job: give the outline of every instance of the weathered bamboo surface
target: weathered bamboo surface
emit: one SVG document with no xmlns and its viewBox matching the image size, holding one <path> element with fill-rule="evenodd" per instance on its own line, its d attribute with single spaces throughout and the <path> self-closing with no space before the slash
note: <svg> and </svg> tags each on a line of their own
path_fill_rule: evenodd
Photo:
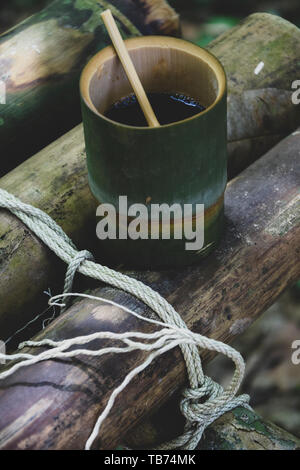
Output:
<svg viewBox="0 0 300 470">
<path fill-rule="evenodd" d="M 24 163 L 1 179 L 0 186 L 5 189 L 21 197 L 23 201 L 39 207 L 53 217 L 72 238 L 79 247 L 92 249 L 95 242 L 96 216 L 95 218 L 97 203 L 89 189 L 85 161 L 84 142 L 82 126 L 76 128 Z M 0 221 L 0 257 L 1 261 L 0 292 L 1 297 L 0 308 L 0 324 L 1 338 L 5 340 L 15 331 L 22 326 L 40 312 L 40 300 L 45 308 L 47 300 L 43 291 L 49 287 L 53 288 L 56 279 L 61 287 L 65 266 L 18 220 L 6 211 L 1 210 Z"/>
<path fill-rule="evenodd" d="M 298 157 L 300 137 L 300 132 L 284 140 L 230 183 L 226 195 L 226 209 L 227 227 L 222 245 L 204 262 L 195 267 L 165 272 L 130 273 L 157 290 L 171 302 L 192 330 L 226 342 L 230 341 L 240 334 L 264 311 L 270 306 L 286 287 L 300 276 L 299 251 L 299 196 L 298 192 L 299 170 Z M 1 382 L 0 405 L 0 444 L 2 449 L 79 449 L 83 447 L 99 413 L 105 405 L 109 396 L 126 372 L 138 364 L 144 356 L 136 353 L 120 357 L 109 356 L 98 359 L 86 357 L 70 361 L 49 361 L 20 371 L 8 380 Z M 180 351 L 176 349 L 157 360 L 127 387 L 126 391 L 118 399 L 103 427 L 99 447 L 112 449 L 129 429 L 136 425 L 145 414 L 162 404 L 185 381 L 185 370 Z M 49 326 L 39 337 L 62 339 L 90 333 L 99 330 L 127 331 L 132 330 L 149 331 L 154 327 L 129 316 L 117 308 L 88 300 L 76 303 L 62 316 Z M 97 293 L 145 314 L 151 314 L 142 304 L 126 294 L 109 287 L 101 287 Z"/>
<path fill-rule="evenodd" d="M 79 75 L 84 65 L 91 56 L 107 45 L 111 43 L 100 18 L 101 11 L 110 7 L 125 38 L 142 34 L 162 34 L 177 35 L 179 28 L 178 14 L 163 0 L 145 0 L 141 1 L 123 0 L 56 0 L 40 12 L 24 21 L 0 37 L 0 79 L 6 86 L 6 104 L 0 105 L 0 132 L 1 158 L 0 175 L 2 175 L 76 125 L 81 121 L 79 93 Z"/>
<path fill-rule="evenodd" d="M 277 16 L 259 13 L 251 15 L 238 26 L 220 36 L 207 47 L 220 59 L 227 73 L 229 94 L 228 107 L 228 130 L 229 172 L 230 176 L 234 176 L 251 163 L 268 151 L 274 145 L 300 125 L 300 107 L 292 103 L 292 84 L 300 75 L 299 49 L 300 31 L 296 26 Z M 261 61 L 265 65 L 259 74 L 255 75 L 255 69 Z"/>
<path fill-rule="evenodd" d="M 97 204 L 88 187 L 85 159 L 85 150 L 82 127 L 79 126 L 21 165 L 0 180 L 0 186 L 18 196 L 24 201 L 40 207 L 58 222 L 79 247 L 94 249 L 97 242 L 98 260 L 103 260 L 103 254 L 95 233 L 96 221 L 95 213 Z M 46 302 L 43 291 L 49 287 L 55 292 L 55 281 L 60 292 L 65 268 L 19 221 L 4 211 L 0 211 L 0 293 L 1 297 L 0 308 L 0 328 L 2 339 L 7 339 L 13 332 L 22 327 L 45 306 Z M 247 90 L 254 87 L 254 83 L 248 84 L 247 79 L 249 73 L 248 60 L 252 54 L 251 49 L 255 43 L 257 49 L 263 49 L 266 41 L 266 37 L 272 36 L 275 43 L 279 41 L 281 20 L 274 16 L 262 14 L 252 16 L 231 34 L 225 35 L 224 39 L 217 42 L 215 47 L 219 49 L 219 56 L 226 66 L 230 89 L 229 102 L 234 95 L 234 82 L 239 82 L 239 90 Z M 241 152 L 238 165 L 233 153 L 229 153 L 229 173 L 233 174 L 246 167 L 253 158 L 258 156 L 251 145 Z M 292 60 L 291 66 L 284 61 L 285 67 L 278 74 L 278 89 L 284 85 L 282 76 L 286 73 L 286 77 L 291 77 L 296 66 Z M 283 26 L 290 45 L 299 32 L 293 25 L 283 22 Z M 250 33 L 242 41 L 248 22 L 253 26 L 253 17 L 259 25 L 257 34 Z M 228 125 L 233 128 L 236 118 L 234 112 L 229 112 Z M 289 121 L 290 105 L 286 99 L 286 121 Z M 276 89 L 276 78 L 272 77 L 272 89 Z M 248 123 L 240 117 L 245 126 L 245 133 L 248 132 Z M 264 128 L 261 122 L 258 128 L 261 136 Z M 229 54 L 235 42 L 234 56 Z M 241 65 L 240 72 L 237 67 L 237 56 Z M 243 47 L 243 55 L 238 53 Z M 268 83 L 267 76 L 263 83 Z"/>
</svg>

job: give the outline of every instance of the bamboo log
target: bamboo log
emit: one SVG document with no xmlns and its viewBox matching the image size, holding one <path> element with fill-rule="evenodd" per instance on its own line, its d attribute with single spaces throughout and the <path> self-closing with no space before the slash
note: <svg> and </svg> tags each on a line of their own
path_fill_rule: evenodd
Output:
<svg viewBox="0 0 300 470">
<path fill-rule="evenodd" d="M 254 412 L 246 411 L 242 408 L 238 408 L 229 413 L 219 419 L 211 428 L 206 431 L 204 438 L 199 444 L 197 449 L 202 450 L 212 450 L 216 449 L 225 450 L 300 450 L 300 439 L 270 422 L 264 420 Z"/>
<path fill-rule="evenodd" d="M 28 202 L 39 207 L 53 217 L 72 238 L 80 248 L 94 249 L 90 241 L 95 239 L 95 231 L 96 221 L 95 217 L 97 204 L 90 192 L 88 184 L 85 164 L 84 143 L 82 126 L 76 128 L 66 135 L 1 179 L 1 187 L 21 197 L 24 202 Z M 41 306 L 45 306 L 46 298 L 42 292 L 50 287 L 55 290 L 55 280 L 62 285 L 65 266 L 34 236 L 25 227 L 22 223 L 6 211 L 1 210 L 0 221 L 0 258 L 1 274 L 0 279 L 1 305 L 0 323 L 1 339 L 6 340 L 13 332 L 22 327 L 40 311 Z"/>
<path fill-rule="evenodd" d="M 111 8 L 124 37 L 128 37 L 144 34 L 162 34 L 177 35 L 179 27 L 178 14 L 163 0 L 145 0 L 137 2 L 130 0 L 68 0 L 64 1 L 56 0 L 40 12 L 24 21 L 0 37 L 0 79 L 6 86 L 6 105 L 0 105 L 0 124 L 1 162 L 0 175 L 2 175 L 76 125 L 81 121 L 79 93 L 79 75 L 86 62 L 91 56 L 111 42 L 100 19 L 101 12 L 107 8 Z"/>
<path fill-rule="evenodd" d="M 130 273 L 157 290 L 171 302 L 192 330 L 226 342 L 230 341 L 240 334 L 264 311 L 270 306 L 286 287 L 300 276 L 299 253 L 299 201 L 297 177 L 297 167 L 300 136 L 300 131 L 283 141 L 229 184 L 226 196 L 227 229 L 222 245 L 207 261 L 196 267 L 167 272 Z M 105 405 L 110 394 L 125 374 L 142 360 L 144 354 L 128 354 L 121 357 L 109 356 L 98 358 L 83 357 L 72 361 L 49 361 L 21 370 L 0 384 L 0 445 L 2 449 L 81 449 L 95 422 L 96 417 Z M 138 423 L 145 414 L 162 404 L 185 380 L 185 367 L 180 351 L 176 349 L 157 360 L 135 380 L 126 389 L 107 418 L 101 434 L 101 448 L 113 448 L 127 431 Z M 88 334 L 97 330 L 128 331 L 133 330 L 152 331 L 153 326 L 132 317 L 115 307 L 89 300 L 85 300 L 75 304 L 45 331 L 38 336 L 59 339 L 73 337 L 79 334 Z M 97 289 L 97 294 L 116 301 L 146 315 L 153 314 L 139 302 L 129 295 L 109 287 Z"/>
<path fill-rule="evenodd" d="M 296 26 L 279 17 L 268 14 L 253 14 L 236 27 L 220 36 L 208 46 L 209 50 L 219 58 L 227 72 L 229 96 L 228 103 L 228 128 L 229 176 L 233 177 L 265 153 L 278 142 L 300 125 L 300 107 L 292 103 L 292 84 L 300 75 L 299 49 L 300 31 Z M 257 76 L 255 71 L 260 63 L 265 64 Z"/>
<path fill-rule="evenodd" d="M 85 163 L 85 149 L 82 128 L 80 125 L 0 180 L 0 186 L 20 197 L 24 201 L 40 207 L 58 222 L 79 247 L 95 250 L 96 235 L 95 234 L 96 220 L 95 216 L 97 203 L 91 194 L 88 186 Z M 19 221 L 4 211 L 0 211 L 0 291 L 2 295 L 0 306 L 0 323 L 1 339 L 6 340 L 12 333 L 26 324 L 46 303 L 43 291 L 49 287 L 55 292 L 56 281 L 60 292 L 65 268 Z M 252 16 L 239 28 L 215 45 L 225 51 L 220 51 L 219 58 L 224 61 L 228 77 L 233 76 L 233 80 L 229 80 L 230 89 L 229 102 L 233 94 L 233 84 L 241 73 L 239 89 L 251 89 L 247 82 L 248 64 L 255 43 L 255 50 L 263 50 L 268 37 L 273 37 L 274 47 L 282 36 L 280 31 L 281 21 L 275 16 L 262 14 L 254 16 L 259 26 L 256 35 L 250 34 L 242 40 L 248 20 L 254 29 Z M 246 152 L 241 153 L 242 157 L 237 164 L 233 154 L 229 154 L 229 172 L 233 174 L 247 166 L 253 155 L 257 155 L 251 145 Z M 279 74 L 278 89 L 283 85 L 283 75 L 287 83 L 296 67 L 293 60 L 290 67 L 287 63 Z M 285 22 L 283 28 L 289 44 L 294 43 L 292 38 L 298 37 L 299 31 L 293 26 Z M 228 127 L 233 127 L 234 112 L 229 112 Z M 233 48 L 233 43 L 236 44 L 230 61 L 227 50 Z M 100 251 L 98 260 L 104 259 L 99 243 L 96 248 Z M 237 69 L 238 56 L 242 65 L 239 73 Z M 290 109 L 287 101 L 287 112 L 285 117 L 287 121 Z M 243 49 L 244 56 L 239 55 L 238 47 Z M 276 78 L 272 78 L 273 88 L 276 88 Z M 258 129 L 260 136 L 263 132 L 263 124 Z M 279 56 L 283 56 L 280 45 Z M 284 115 L 279 109 L 278 116 Z M 265 86 L 269 79 L 265 78 Z M 243 46 L 239 45 L 238 38 Z"/>
</svg>

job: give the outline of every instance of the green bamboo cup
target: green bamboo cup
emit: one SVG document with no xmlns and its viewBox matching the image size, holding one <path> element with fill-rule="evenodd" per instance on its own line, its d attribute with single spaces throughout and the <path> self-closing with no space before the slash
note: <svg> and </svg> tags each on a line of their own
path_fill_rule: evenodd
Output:
<svg viewBox="0 0 300 470">
<path fill-rule="evenodd" d="M 149 233 L 148 239 L 109 239 L 99 241 L 108 262 L 151 267 L 193 264 L 212 251 L 222 236 L 224 212 L 224 193 L 227 182 L 227 101 L 225 72 L 218 60 L 209 52 L 189 42 L 171 37 L 148 36 L 126 40 L 126 45 L 146 92 L 158 92 L 181 93 L 197 100 L 206 107 L 205 111 L 189 119 L 155 128 L 127 126 L 106 118 L 104 114 L 113 103 L 133 92 L 113 47 L 107 47 L 92 58 L 83 71 L 80 86 L 90 189 L 101 204 L 111 204 L 119 215 L 118 224 L 129 224 L 131 220 L 127 213 L 120 213 L 119 196 L 127 196 L 128 207 L 134 204 L 143 204 L 148 208 L 150 228 L 152 204 L 179 204 L 183 209 L 185 204 L 193 204 L 193 213 L 189 216 L 194 221 L 197 204 L 204 204 L 204 245 L 198 250 L 186 250 L 186 239 L 176 239 L 174 228 L 179 221 L 171 218 L 171 239 L 153 239 Z"/>
</svg>

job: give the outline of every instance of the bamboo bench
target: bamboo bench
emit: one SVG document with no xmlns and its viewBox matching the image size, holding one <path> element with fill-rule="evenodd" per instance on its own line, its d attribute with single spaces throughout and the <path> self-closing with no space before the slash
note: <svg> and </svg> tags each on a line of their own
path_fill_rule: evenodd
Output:
<svg viewBox="0 0 300 470">
<path fill-rule="evenodd" d="M 229 175 L 235 178 L 229 183 L 226 194 L 226 229 L 223 241 L 217 250 L 196 267 L 166 271 L 128 272 L 152 287 L 169 300 L 192 330 L 229 343 L 248 328 L 300 274 L 299 255 L 299 199 L 296 177 L 300 140 L 300 132 L 293 132 L 300 124 L 300 108 L 291 103 L 291 73 L 300 74 L 296 51 L 300 36 L 300 31 L 290 23 L 271 15 L 253 14 L 239 26 L 217 39 L 209 48 L 220 58 L 227 72 L 229 89 L 228 137 Z M 122 357 L 122 362 L 112 356 L 99 359 L 87 358 L 70 362 L 50 361 L 22 370 L 0 384 L 0 449 L 81 449 L 99 412 L 125 371 L 134 367 L 143 357 L 141 353 Z M 95 229 L 97 204 L 89 190 L 86 171 L 83 132 L 80 124 L 0 179 L 0 187 L 45 211 L 56 220 L 79 247 L 92 250 L 97 260 L 102 261 L 101 244 L 96 242 Z M 42 293 L 50 286 L 61 290 L 65 266 L 14 217 L 5 211 L 0 211 L 0 290 L 1 294 L 0 317 L 1 335 L 7 338 L 32 319 L 47 301 Z M 185 383 L 185 368 L 179 349 L 159 359 L 128 386 L 107 419 L 101 438 L 101 448 L 112 448 L 123 441 L 139 444 L 134 436 L 150 430 L 150 435 L 158 433 L 147 420 L 135 433 L 131 430 Z M 238 408 L 216 422 L 200 444 L 200 448 L 251 448 L 256 447 L 292 449 L 299 448 L 299 440 L 253 413 Z M 109 328 L 116 332 L 130 330 L 151 331 L 151 327 L 110 306 L 101 306 L 89 299 L 75 304 L 37 336 L 58 339 Z M 80 288 L 97 288 L 96 293 L 125 305 L 148 316 L 152 314 L 145 306 L 129 295 L 107 286 L 97 286 L 80 282 Z M 258 77 L 252 72 L 262 59 L 267 70 Z M 73 116 L 66 115 L 64 125 L 74 126 Z M 28 132 L 28 149 L 35 133 Z M 52 89 L 53 96 L 59 97 L 58 90 Z M 35 108 L 30 114 L 37 120 Z M 204 354 L 204 362 L 212 359 Z M 15 35 L 24 33 L 17 28 Z M 167 32 L 173 31 L 169 23 Z"/>
</svg>

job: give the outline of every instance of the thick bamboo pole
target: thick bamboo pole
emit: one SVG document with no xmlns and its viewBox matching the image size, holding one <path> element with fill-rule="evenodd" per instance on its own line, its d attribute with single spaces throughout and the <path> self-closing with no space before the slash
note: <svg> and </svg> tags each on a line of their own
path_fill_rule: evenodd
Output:
<svg viewBox="0 0 300 470">
<path fill-rule="evenodd" d="M 229 93 L 228 108 L 228 126 L 229 176 L 234 176 L 262 155 L 300 124 L 300 106 L 295 105 L 292 100 L 292 94 L 296 91 L 292 87 L 292 83 L 300 77 L 299 49 L 300 31 L 296 26 L 279 17 L 268 14 L 253 14 L 236 27 L 220 36 L 207 47 L 220 59 L 227 72 Z"/>
<path fill-rule="evenodd" d="M 41 208 L 54 218 L 80 247 L 95 249 L 96 237 L 95 231 L 96 223 L 95 213 L 97 204 L 88 187 L 85 162 L 85 150 L 82 127 L 80 126 L 59 139 L 0 180 L 0 186 L 20 197 L 24 201 Z M 63 266 L 21 223 L 5 211 L 0 211 L 0 292 L 2 297 L 0 304 L 0 328 L 2 339 L 6 339 L 41 310 L 40 303 L 45 306 L 46 301 L 43 291 L 50 286 L 55 290 L 56 279 L 60 290 L 63 279 Z M 229 103 L 240 96 L 235 94 L 234 82 L 237 82 L 239 93 L 244 89 L 245 95 L 254 87 L 252 69 L 248 65 L 253 54 L 252 50 L 265 52 L 265 44 L 273 42 L 272 57 L 278 53 L 278 60 L 282 60 L 286 67 L 272 72 L 270 82 L 267 76 L 263 81 L 264 88 L 268 88 L 268 83 L 274 90 L 286 87 L 299 66 L 290 54 L 297 50 L 300 31 L 291 24 L 271 15 L 262 14 L 252 16 L 233 32 L 218 40 L 212 51 L 217 53 L 224 64 L 229 78 Z M 233 174 L 246 167 L 253 158 L 259 155 L 251 143 L 242 150 L 244 141 L 240 140 L 241 158 L 237 160 L 234 153 L 229 148 L 229 173 Z M 289 98 L 269 107 L 274 123 L 276 114 L 283 127 L 287 121 L 292 128 L 296 121 L 292 116 L 300 107 L 290 106 Z M 257 128 L 254 135 L 264 135 L 265 129 L 264 122 L 269 119 L 270 114 L 265 107 L 261 118 L 257 120 Z M 239 110 L 238 106 L 229 112 L 228 124 L 230 128 L 234 129 Z M 241 120 L 244 124 L 246 136 L 249 125 L 241 113 Z M 98 241 L 99 256 L 97 260 L 102 260 L 101 246 Z M 255 98 L 249 103 L 254 105 L 260 101 Z M 292 63 L 285 62 L 287 53 Z M 250 139 L 253 144 L 261 139 Z M 271 134 L 267 137 L 273 139 L 275 135 Z M 258 28 L 254 34 L 255 22 Z M 248 23 L 250 30 L 246 33 Z M 286 50 L 282 44 L 287 44 Z M 278 87 L 276 80 L 278 75 Z"/>
<path fill-rule="evenodd" d="M 131 273 L 157 290 L 171 302 L 192 330 L 226 342 L 241 334 L 280 294 L 288 285 L 300 276 L 299 253 L 299 205 L 298 182 L 299 178 L 297 165 L 300 136 L 300 132 L 283 141 L 229 184 L 226 197 L 227 230 L 222 245 L 205 261 L 196 267 L 168 272 Z M 22 370 L 0 384 L 0 432 L 2 449 L 81 449 L 95 422 L 96 417 L 105 405 L 110 394 L 125 374 L 143 359 L 143 353 L 99 358 L 84 357 L 70 361 L 50 361 Z M 122 436 L 153 408 L 158 406 L 185 382 L 185 367 L 180 351 L 175 350 L 157 360 L 127 387 L 106 420 L 101 435 L 101 447 L 112 449 Z M 153 327 L 130 316 L 117 308 L 89 300 L 76 303 L 39 336 L 60 339 L 101 330 L 126 331 L 133 330 L 148 331 Z M 142 304 L 129 295 L 109 287 L 101 287 L 97 293 L 147 315 L 152 314 Z"/>
<path fill-rule="evenodd" d="M 141 2 L 110 0 L 55 0 L 46 8 L 0 36 L 0 79 L 6 88 L 6 104 L 0 105 L 0 143 L 1 155 L 0 176 L 8 171 L 73 127 L 81 121 L 79 93 L 79 76 L 82 68 L 91 56 L 111 42 L 101 21 L 100 14 L 107 8 L 111 8 L 125 38 L 138 35 L 161 34 L 177 35 L 179 30 L 178 14 L 163 0 L 145 0 Z"/>
</svg>

